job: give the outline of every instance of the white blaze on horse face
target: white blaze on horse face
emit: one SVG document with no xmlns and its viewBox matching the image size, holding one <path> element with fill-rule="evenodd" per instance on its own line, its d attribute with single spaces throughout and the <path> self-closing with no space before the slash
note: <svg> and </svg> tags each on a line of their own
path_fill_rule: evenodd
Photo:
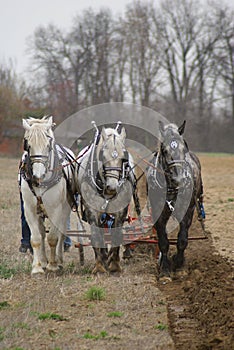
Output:
<svg viewBox="0 0 234 350">
<path fill-rule="evenodd" d="M 36 180 L 39 182 L 44 179 L 47 171 L 47 169 L 46 165 L 48 160 L 49 154 L 49 143 L 43 147 L 35 147 L 33 144 L 30 148 L 30 154 L 32 165 L 32 173 L 34 180 Z M 35 158 L 33 158 L 33 156 L 38 156 Z"/>
</svg>

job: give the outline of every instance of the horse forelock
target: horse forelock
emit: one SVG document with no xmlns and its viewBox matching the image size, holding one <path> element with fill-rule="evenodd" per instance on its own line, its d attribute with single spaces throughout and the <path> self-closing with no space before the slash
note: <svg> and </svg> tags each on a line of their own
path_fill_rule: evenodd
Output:
<svg viewBox="0 0 234 350">
<path fill-rule="evenodd" d="M 180 136 L 177 125 L 173 123 L 169 124 L 164 127 L 164 135 L 173 137 L 174 136 Z"/>
<path fill-rule="evenodd" d="M 37 147 L 41 149 L 47 146 L 48 146 L 50 140 L 48 136 L 52 137 L 53 139 L 53 133 L 51 129 L 48 130 L 48 126 L 45 124 L 45 120 L 44 123 L 40 123 L 42 122 L 37 123 L 37 122 L 32 124 L 30 129 L 25 131 L 25 137 L 28 141 L 29 144 L 32 144 Z"/>
<path fill-rule="evenodd" d="M 115 137 L 120 137 L 120 135 L 117 130 L 116 130 L 112 128 L 105 128 L 105 130 L 107 137 L 109 137 L 113 135 L 117 136 Z"/>
<path fill-rule="evenodd" d="M 122 150 L 124 147 L 124 142 L 121 136 L 118 132 L 117 130 L 110 128 L 106 128 L 105 131 L 107 138 L 105 141 L 102 137 L 100 140 L 98 146 L 98 151 L 99 151 L 106 145 L 109 150 L 112 151 L 117 148 L 117 150 L 121 147 Z"/>
</svg>

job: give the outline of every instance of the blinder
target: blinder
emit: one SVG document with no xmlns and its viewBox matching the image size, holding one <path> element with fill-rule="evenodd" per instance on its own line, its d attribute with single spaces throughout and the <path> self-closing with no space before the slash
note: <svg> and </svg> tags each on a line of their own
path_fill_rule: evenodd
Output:
<svg viewBox="0 0 234 350">
<path fill-rule="evenodd" d="M 23 147 L 24 151 L 28 152 L 29 150 L 28 140 L 25 138 L 24 137 L 23 143 Z"/>
<path fill-rule="evenodd" d="M 127 150 L 124 150 L 124 154 L 122 160 L 124 162 L 128 162 L 129 160 L 129 154 Z M 101 149 L 99 153 L 99 155 L 98 159 L 101 163 L 103 160 L 103 149 Z"/>
<path fill-rule="evenodd" d="M 42 163 L 47 169 L 49 162 L 50 155 L 35 154 L 37 155 L 30 155 L 30 148 L 28 143 L 28 139 L 24 138 L 23 143 L 23 148 L 28 154 L 28 161 L 31 168 L 34 163 Z M 52 145 L 52 140 L 53 140 L 51 136 L 47 135 L 49 139 L 49 154 L 51 151 L 53 146 Z"/>
</svg>

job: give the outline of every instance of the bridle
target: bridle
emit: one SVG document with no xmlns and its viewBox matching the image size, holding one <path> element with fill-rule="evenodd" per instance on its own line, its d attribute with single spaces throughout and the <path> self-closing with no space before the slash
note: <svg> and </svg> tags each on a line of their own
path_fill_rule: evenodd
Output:
<svg viewBox="0 0 234 350">
<path fill-rule="evenodd" d="M 116 179 L 119 181 L 123 181 L 127 176 L 128 171 L 129 171 L 128 167 L 129 163 L 129 157 L 128 153 L 125 148 L 124 151 L 123 149 L 124 155 L 122 159 L 122 166 L 118 167 L 112 166 L 105 166 L 105 164 L 102 165 L 102 174 L 105 180 L 106 180 L 107 177 Z M 99 154 L 99 161 L 103 162 L 103 152 L 106 145 L 104 144 Z M 112 159 L 115 159 L 119 157 L 119 155 L 116 149 L 111 154 Z M 112 172 L 118 172 L 118 175 Z"/>
<path fill-rule="evenodd" d="M 24 147 L 24 151 L 28 152 L 27 153 L 28 162 L 30 167 L 32 168 L 33 164 L 38 163 L 44 165 L 44 166 L 47 172 L 50 161 L 51 155 L 51 151 L 53 147 L 53 138 L 49 135 L 45 135 L 49 138 L 48 155 L 37 154 L 33 155 L 30 154 L 30 147 L 28 143 L 28 139 L 26 138 L 24 138 L 24 144 L 23 142 Z"/>
<path fill-rule="evenodd" d="M 186 150 L 185 156 L 184 159 L 173 159 L 167 162 L 164 152 L 162 151 L 162 147 L 159 147 L 159 150 L 156 152 L 150 173 L 151 178 L 153 179 L 153 183 L 155 183 L 160 189 L 164 188 L 164 186 L 161 182 L 159 176 L 158 178 L 158 173 L 160 174 L 164 174 L 165 178 L 167 182 L 167 193 L 172 195 L 173 194 L 177 194 L 179 190 L 184 185 L 180 186 L 174 186 L 170 172 L 174 167 L 179 168 L 183 170 L 183 175 L 184 179 L 189 180 L 191 177 L 191 168 L 190 164 L 186 161 L 186 156 L 189 152 L 189 150 L 187 144 L 185 140 L 183 140 L 185 144 Z"/>
<path fill-rule="evenodd" d="M 103 163 L 103 153 L 106 146 L 106 142 L 102 147 L 97 156 L 95 156 L 96 147 L 100 141 L 100 132 L 95 122 L 96 121 L 92 121 L 92 125 L 93 125 L 96 131 L 93 144 L 92 145 L 92 149 L 91 151 L 89 165 L 90 163 L 90 172 L 91 182 L 97 189 L 101 194 L 103 192 L 103 188 L 104 182 L 108 177 L 117 179 L 119 182 L 119 188 L 127 178 L 129 171 L 129 157 L 128 153 L 126 149 L 124 149 L 124 155 L 122 161 L 122 166 L 117 167 L 113 166 L 106 166 Z M 115 149 L 110 156 L 114 159 L 119 157 L 118 151 Z M 98 164 L 100 161 L 102 164 L 102 170 L 95 168 L 94 164 Z M 116 126 L 115 130 L 117 131 L 122 122 L 119 121 Z M 119 174 L 112 173 L 113 171 Z"/>
</svg>

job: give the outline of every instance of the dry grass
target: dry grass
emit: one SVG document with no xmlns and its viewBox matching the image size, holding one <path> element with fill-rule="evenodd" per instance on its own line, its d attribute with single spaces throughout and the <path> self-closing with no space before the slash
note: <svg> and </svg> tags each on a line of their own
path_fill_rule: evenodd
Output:
<svg viewBox="0 0 234 350">
<path fill-rule="evenodd" d="M 1 249 L 0 264 L 11 271 L 10 275 L 2 275 L 0 281 L 0 305 L 6 305 L 1 309 L 0 336 L 0 349 L 90 349 L 101 349 L 109 347 L 113 349 L 143 349 L 173 349 L 173 344 L 167 329 L 161 331 L 156 328 L 158 324 L 168 325 L 166 305 L 164 298 L 157 287 L 154 261 L 137 259 L 134 264 L 124 265 L 124 270 L 121 276 L 107 276 L 93 277 L 90 272 L 94 263 L 92 251 L 89 247 L 85 253 L 86 262 L 84 267 L 80 267 L 77 250 L 73 246 L 71 252 L 65 254 L 64 270 L 61 275 L 57 276 L 50 274 L 40 278 L 32 278 L 30 274 L 31 266 L 31 256 L 18 253 L 21 236 L 19 199 L 17 177 L 18 159 L 0 159 L 0 192 L 1 224 L 0 239 Z M 86 296 L 89 290 L 95 287 L 105 291 L 105 298 L 101 300 L 88 300 Z M 119 313 L 123 316 L 117 318 L 109 317 L 110 313 Z"/>
</svg>

